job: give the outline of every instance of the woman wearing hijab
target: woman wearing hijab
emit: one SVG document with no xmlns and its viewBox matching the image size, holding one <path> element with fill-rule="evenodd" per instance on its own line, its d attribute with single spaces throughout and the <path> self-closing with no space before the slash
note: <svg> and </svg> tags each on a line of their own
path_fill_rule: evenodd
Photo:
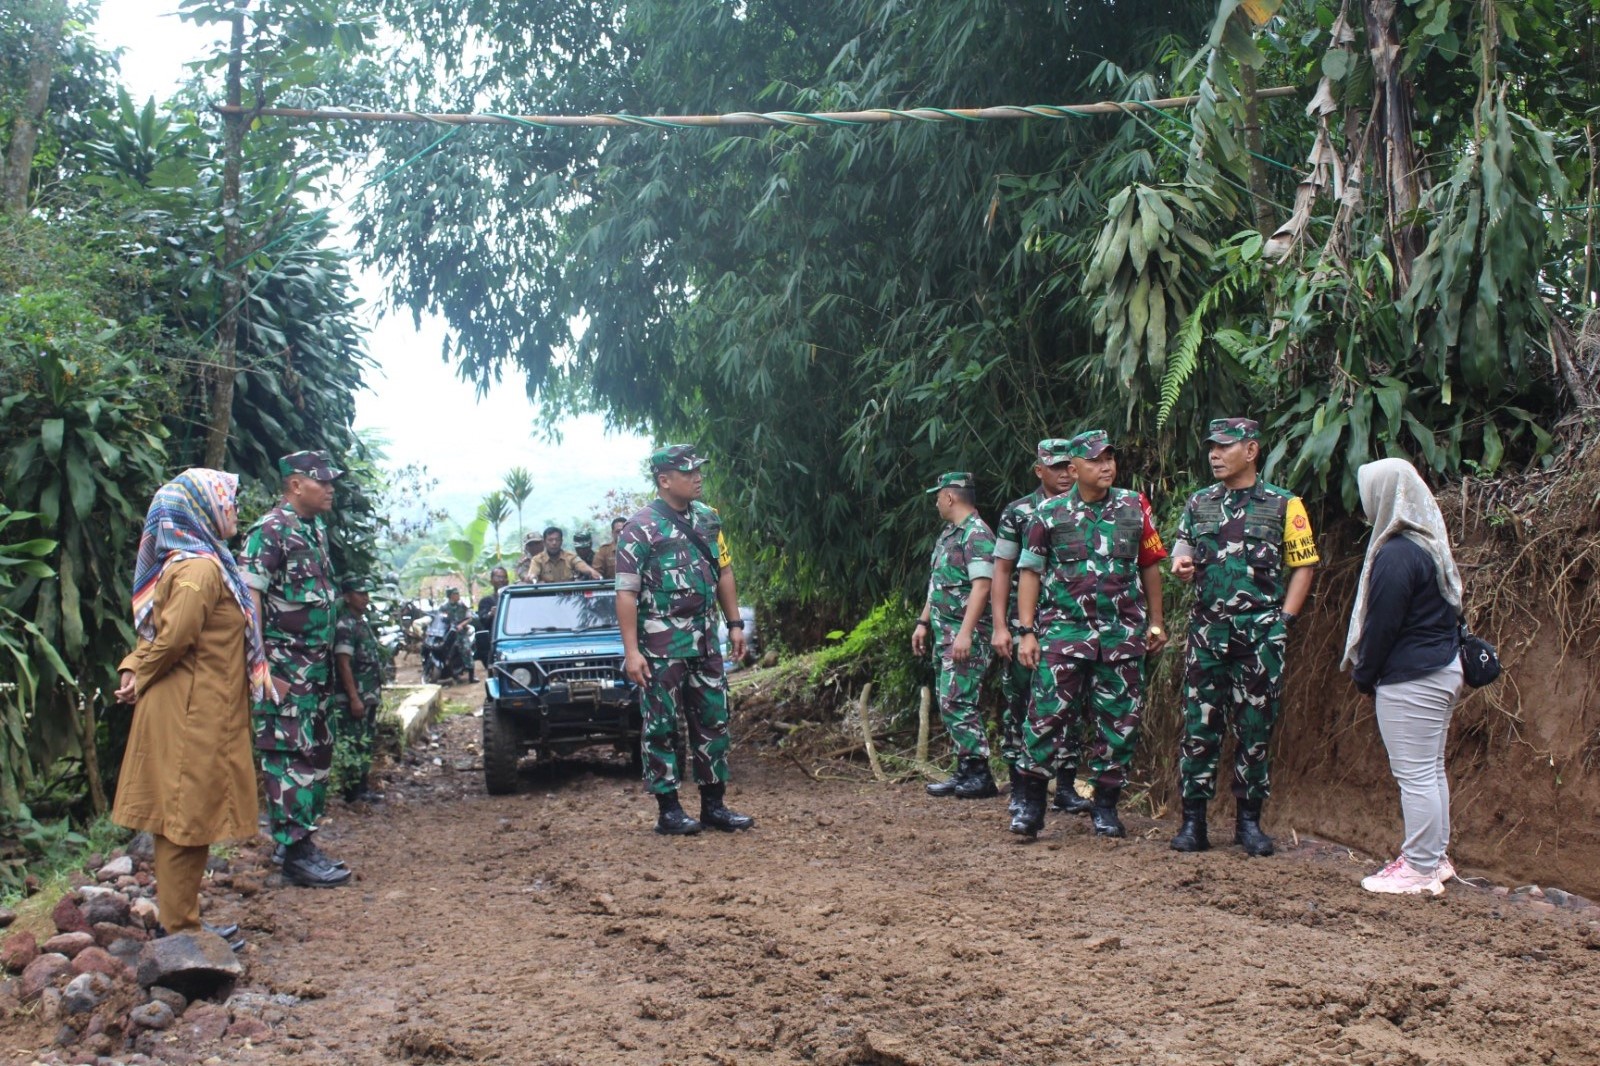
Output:
<svg viewBox="0 0 1600 1066">
<path fill-rule="evenodd" d="M 149 508 L 136 563 L 132 600 L 138 647 L 122 663 L 118 700 L 136 705 L 112 816 L 119 825 L 152 832 L 160 923 L 169 934 L 200 929 L 199 889 L 211 843 L 250 837 L 256 832 L 257 806 L 248 700 L 270 693 L 268 671 L 252 597 L 225 542 L 237 529 L 237 476 L 208 469 L 189 469 L 156 492 Z"/>
<path fill-rule="evenodd" d="M 1462 685 L 1459 634 L 1462 588 L 1439 505 L 1410 463 L 1392 458 L 1362 465 L 1356 474 L 1362 504 L 1372 528 L 1349 629 L 1343 663 L 1362 692 L 1375 695 L 1376 716 L 1401 797 L 1405 836 L 1400 856 L 1361 883 L 1363 888 L 1376 893 L 1440 895 L 1455 872 L 1446 854 L 1449 841 L 1449 790 L 1443 756 L 1450 720 Z"/>
</svg>

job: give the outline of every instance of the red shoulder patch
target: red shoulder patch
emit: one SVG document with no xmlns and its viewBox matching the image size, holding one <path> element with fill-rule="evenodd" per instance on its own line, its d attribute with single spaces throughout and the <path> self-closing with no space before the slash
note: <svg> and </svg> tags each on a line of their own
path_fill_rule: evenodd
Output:
<svg viewBox="0 0 1600 1066">
<path fill-rule="evenodd" d="M 1293 520 L 1294 527 L 1298 530 L 1305 530 L 1308 525 L 1307 519 L 1305 515 L 1296 515 Z"/>
</svg>

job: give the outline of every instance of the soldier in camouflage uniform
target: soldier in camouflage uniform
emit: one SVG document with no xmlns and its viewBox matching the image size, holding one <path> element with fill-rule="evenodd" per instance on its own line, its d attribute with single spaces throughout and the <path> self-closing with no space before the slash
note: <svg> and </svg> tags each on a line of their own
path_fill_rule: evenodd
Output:
<svg viewBox="0 0 1600 1066">
<path fill-rule="evenodd" d="M 626 518 L 618 517 L 611 521 L 611 531 L 612 541 L 601 546 L 595 553 L 592 564 L 604 580 L 614 580 L 616 572 L 616 562 L 617 540 L 623 527 L 626 523 Z"/>
<path fill-rule="evenodd" d="M 574 541 L 573 553 L 579 560 L 594 569 L 595 552 L 593 546 L 593 535 L 585 531 L 575 534 Z M 599 573 L 597 568 L 594 573 Z"/>
<path fill-rule="evenodd" d="M 1016 659 L 1011 629 L 1016 623 L 1016 563 L 1026 531 L 1039 505 L 1071 488 L 1073 477 L 1067 440 L 1054 438 L 1038 442 L 1033 472 L 1039 481 L 1039 489 L 1005 506 L 996 529 L 993 578 L 991 586 L 992 645 L 996 658 L 1002 663 L 1000 677 L 1004 703 L 1002 715 L 1002 757 L 1011 769 L 1011 814 L 1020 806 L 1022 777 L 1015 770 L 1021 754 L 1023 727 L 1031 701 L 1034 672 Z M 1068 730 L 1056 779 L 1055 810 L 1087 815 L 1093 804 L 1078 795 L 1074 787 L 1083 746 L 1081 729 Z"/>
<path fill-rule="evenodd" d="M 471 630 L 472 616 L 469 606 L 462 598 L 459 588 L 449 586 L 446 590 L 446 603 L 439 609 L 446 617 L 451 625 L 464 635 Z M 449 681 L 453 683 L 457 680 L 462 669 L 468 674 L 468 683 L 476 683 L 473 649 L 462 644 L 463 651 L 458 659 L 452 654 Z M 461 668 L 454 668 L 453 663 L 462 663 Z"/>
<path fill-rule="evenodd" d="M 1118 838 L 1126 834 L 1115 808 L 1137 745 L 1142 708 L 1144 656 L 1160 651 L 1166 644 L 1159 563 L 1167 554 L 1153 525 L 1149 503 L 1141 493 L 1112 487 L 1117 473 L 1114 449 L 1103 430 L 1091 430 L 1073 437 L 1068 447 L 1076 480 L 1069 492 L 1040 504 L 1030 524 L 1019 560 L 1018 631 L 1023 634 L 1017 653 L 1024 666 L 1036 667 L 1034 699 L 1025 727 L 1019 770 L 1024 776 L 1022 805 L 1010 826 L 1012 832 L 1032 838 L 1043 825 L 1049 769 L 1061 759 L 1067 733 L 1088 713 L 1095 736 L 1090 748 L 1090 767 L 1094 782 L 1093 834 Z"/>
<path fill-rule="evenodd" d="M 251 713 L 265 786 L 270 831 L 284 850 L 284 875 L 291 882 L 313 888 L 346 884 L 351 872 L 322 853 L 313 838 L 324 807 L 334 744 L 329 721 L 337 599 L 323 518 L 333 507 L 335 480 L 342 475 L 325 451 L 303 451 L 282 457 L 277 464 L 285 480 L 284 499 L 249 530 L 239 561 L 242 573 L 256 595 L 276 697 L 255 703 Z"/>
<path fill-rule="evenodd" d="M 350 577 L 340 582 L 344 602 L 336 623 L 334 646 L 336 673 L 333 723 L 336 757 L 341 773 L 350 775 L 343 783 L 342 795 L 347 802 L 371 802 L 380 798 L 369 786 L 377 714 L 380 706 L 383 675 L 383 653 L 366 615 L 370 600 L 370 584 L 360 578 Z"/>
<path fill-rule="evenodd" d="M 975 508 L 975 484 L 970 472 L 944 473 L 927 493 L 935 494 L 936 509 L 944 524 L 932 550 L 927 598 L 910 640 L 914 656 L 928 654 L 930 632 L 937 665 L 935 688 L 941 719 L 955 749 L 956 769 L 950 778 L 926 785 L 928 795 L 984 798 L 998 793 L 988 763 L 990 751 L 984 722 L 978 708 L 983 678 L 990 662 L 990 621 L 986 611 L 993 569 L 994 535 Z"/>
<path fill-rule="evenodd" d="M 1287 632 L 1305 602 L 1318 556 L 1304 503 L 1288 491 L 1260 480 L 1256 471 L 1261 449 L 1259 425 L 1251 419 L 1215 419 L 1208 426 L 1210 468 L 1218 483 L 1193 495 L 1185 504 L 1173 550 L 1173 575 L 1196 586 L 1195 604 L 1188 631 L 1180 776 L 1184 821 L 1169 847 L 1188 852 L 1207 850 L 1206 804 L 1214 797 L 1223 731 L 1232 733 L 1235 743 L 1232 792 L 1236 800 L 1236 840 L 1250 856 L 1271 855 L 1275 844 L 1258 826 L 1262 803 L 1270 793 L 1270 744 L 1278 715 Z"/>
<path fill-rule="evenodd" d="M 750 828 L 755 819 L 731 811 L 724 805 L 729 741 L 726 683 L 717 635 L 716 610 L 728 620 L 731 655 L 738 660 L 745 654 L 745 638 L 731 563 L 717 512 L 701 501 L 704 461 L 689 444 L 660 447 L 650 457 L 658 498 L 627 520 L 617 540 L 617 614 L 625 649 L 625 674 L 641 691 L 643 779 L 658 801 L 657 834 L 686 835 L 700 832 L 703 825 L 726 831 Z M 680 769 L 674 744 L 680 708 L 686 720 L 692 745 L 693 775 L 701 794 L 700 819 L 695 821 L 682 809 L 678 796 Z"/>
</svg>

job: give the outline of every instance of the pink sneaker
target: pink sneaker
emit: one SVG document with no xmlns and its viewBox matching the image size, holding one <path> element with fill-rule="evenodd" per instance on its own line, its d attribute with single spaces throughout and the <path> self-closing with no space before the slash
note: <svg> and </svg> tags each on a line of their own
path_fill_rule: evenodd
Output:
<svg viewBox="0 0 1600 1066">
<path fill-rule="evenodd" d="M 1413 869 L 1402 856 L 1388 864 L 1378 873 L 1364 878 L 1360 884 L 1365 890 L 1376 893 L 1395 894 L 1426 894 L 1437 896 L 1445 891 L 1437 872 L 1426 875 Z"/>
<path fill-rule="evenodd" d="M 1446 884 L 1457 878 L 1457 872 L 1448 856 L 1442 856 L 1435 872 L 1435 876 L 1442 885 Z"/>
</svg>

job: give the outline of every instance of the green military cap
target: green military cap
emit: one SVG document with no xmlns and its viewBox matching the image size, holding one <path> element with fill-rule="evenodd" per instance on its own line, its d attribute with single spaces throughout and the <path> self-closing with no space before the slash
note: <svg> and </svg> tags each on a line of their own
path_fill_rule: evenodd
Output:
<svg viewBox="0 0 1600 1066">
<path fill-rule="evenodd" d="M 375 584 L 369 579 L 351 574 L 341 579 L 340 588 L 342 593 L 350 593 L 354 592 L 371 593 Z"/>
<path fill-rule="evenodd" d="M 1070 459 L 1070 440 L 1059 438 L 1048 438 L 1038 442 L 1036 453 L 1038 461 L 1048 466 L 1053 466 Z"/>
<path fill-rule="evenodd" d="M 328 452 L 324 450 L 308 450 L 291 453 L 280 458 L 277 465 L 281 475 L 287 477 L 296 474 L 306 475 L 323 482 L 330 482 L 342 476 L 344 471 L 334 466 Z"/>
<path fill-rule="evenodd" d="M 1260 439 L 1260 427 L 1257 421 L 1244 418 L 1221 418 L 1212 420 L 1208 423 L 1206 440 L 1224 445 Z"/>
<path fill-rule="evenodd" d="M 582 546 L 591 545 L 593 540 L 593 534 L 589 532 L 578 532 L 573 539 L 576 546 Z"/>
<path fill-rule="evenodd" d="M 941 475 L 934 486 L 926 490 L 929 495 L 947 488 L 962 488 L 971 489 L 975 487 L 973 476 L 970 472 L 962 471 L 951 471 Z"/>
<path fill-rule="evenodd" d="M 1067 455 L 1071 458 L 1096 459 L 1107 451 L 1114 451 L 1115 449 L 1107 433 L 1103 430 L 1095 429 L 1079 433 L 1067 442 Z"/>
<path fill-rule="evenodd" d="M 665 445 L 652 453 L 650 461 L 652 472 L 675 470 L 683 472 L 692 472 L 708 461 L 704 458 L 698 455 L 693 445 L 686 444 Z"/>
</svg>

